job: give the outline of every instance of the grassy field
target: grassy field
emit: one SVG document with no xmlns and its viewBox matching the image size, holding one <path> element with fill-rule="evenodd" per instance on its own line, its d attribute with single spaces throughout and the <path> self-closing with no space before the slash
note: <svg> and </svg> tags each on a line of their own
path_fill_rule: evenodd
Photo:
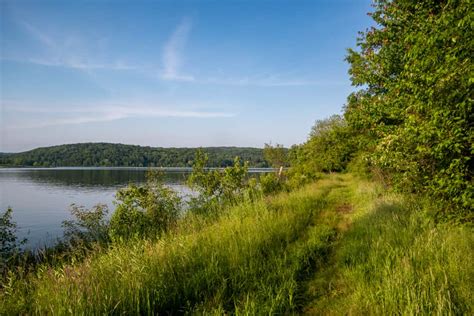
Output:
<svg viewBox="0 0 474 316">
<path fill-rule="evenodd" d="M 226 313 L 245 314 L 305 313 L 312 314 L 473 314 L 473 251 L 474 241 L 472 228 L 434 224 L 425 213 L 430 210 L 429 204 L 386 193 L 375 184 L 347 175 L 333 175 L 296 191 L 279 195 L 225 210 L 216 218 L 189 216 L 181 221 L 175 229 L 158 241 L 136 241 L 115 245 L 105 252 L 97 253 L 78 263 L 47 265 L 28 275 L 12 274 L 0 291 L 0 314 L 125 314 L 179 313 L 220 314 Z"/>
</svg>

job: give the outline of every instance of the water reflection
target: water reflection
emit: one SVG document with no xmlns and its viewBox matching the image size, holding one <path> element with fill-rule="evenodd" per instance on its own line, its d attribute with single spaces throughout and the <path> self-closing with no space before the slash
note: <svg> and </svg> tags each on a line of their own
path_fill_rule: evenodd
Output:
<svg viewBox="0 0 474 316">
<path fill-rule="evenodd" d="M 99 168 L 95 169 L 87 168 L 81 169 L 63 168 L 55 169 L 0 169 L 0 208 L 3 212 L 7 207 L 13 207 L 13 218 L 19 226 L 18 237 L 28 239 L 27 247 L 34 248 L 53 243 L 57 238 L 62 236 L 63 230 L 61 226 L 62 221 L 70 218 L 70 204 L 75 203 L 89 208 L 99 203 L 107 204 L 112 213 L 114 206 L 114 197 L 116 190 L 131 183 L 143 183 L 146 179 L 146 169 L 132 168 Z M 163 182 L 184 195 L 189 193 L 189 189 L 184 184 L 190 170 L 168 170 L 162 174 Z"/>
<path fill-rule="evenodd" d="M 114 197 L 116 190 L 131 183 L 143 183 L 146 179 L 147 168 L 23 168 L 6 168 L 0 170 L 0 210 L 4 211 L 8 207 L 13 207 L 13 218 L 19 226 L 18 237 L 28 239 L 27 247 L 32 248 L 53 243 L 57 237 L 61 237 L 63 232 L 61 225 L 62 221 L 70 218 L 69 206 L 73 203 L 89 208 L 99 203 L 107 204 L 112 213 L 114 206 Z M 184 195 L 189 194 L 190 190 L 184 184 L 190 172 L 190 169 L 170 168 L 162 171 L 162 178 L 164 183 Z M 252 173 L 268 172 L 268 169 L 251 169 Z"/>
<path fill-rule="evenodd" d="M 147 169 L 137 168 L 99 168 L 95 169 L 89 168 L 80 169 L 64 168 L 55 168 L 53 169 L 0 169 L 0 183 L 11 181 L 15 181 L 29 183 L 33 183 L 51 186 L 59 186 L 64 187 L 70 186 L 82 188 L 104 188 L 117 187 L 133 183 L 141 183 L 145 182 L 146 178 Z M 165 170 L 161 171 L 163 181 L 167 184 L 184 184 L 189 173 L 189 169 L 173 169 L 171 170 Z"/>
</svg>

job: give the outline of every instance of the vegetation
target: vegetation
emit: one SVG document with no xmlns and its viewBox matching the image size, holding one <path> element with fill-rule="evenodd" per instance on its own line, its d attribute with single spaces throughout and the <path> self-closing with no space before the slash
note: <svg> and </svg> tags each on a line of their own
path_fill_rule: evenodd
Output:
<svg viewBox="0 0 474 316">
<path fill-rule="evenodd" d="M 473 259 L 474 234 L 471 226 L 440 225 L 435 223 L 432 214 L 437 207 L 430 200 L 412 196 L 390 193 L 381 186 L 367 181 L 351 181 L 340 193 L 347 197 L 350 202 L 345 204 L 339 195 L 330 196 L 341 203 L 335 209 L 343 219 L 339 222 L 340 236 L 333 245 L 333 254 L 328 265 L 316 272 L 308 283 L 306 297 L 311 300 L 304 310 L 310 314 L 369 314 L 382 315 L 405 314 L 441 315 L 445 314 L 468 315 L 473 313 L 474 279 L 474 270 L 470 263 Z"/>
<path fill-rule="evenodd" d="M 473 47 L 471 37 L 473 30 L 471 1 L 430 1 L 416 2 L 405 0 L 392 1 L 380 0 L 375 3 L 372 16 L 376 25 L 360 35 L 358 42 L 358 50 L 349 50 L 347 60 L 350 64 L 350 73 L 353 84 L 360 89 L 350 95 L 345 110 L 344 117 L 336 116 L 317 122 L 305 144 L 293 148 L 290 154 L 294 168 L 295 181 L 304 183 L 317 178 L 317 172 L 339 171 L 348 169 L 360 173 L 369 172 L 388 185 L 399 191 L 430 195 L 444 205 L 441 217 L 449 217 L 464 221 L 471 221 L 474 202 L 473 169 L 474 116 L 472 94 L 472 63 Z"/>
<path fill-rule="evenodd" d="M 358 41 L 359 51 L 350 50 L 347 59 L 351 65 L 350 72 L 353 84 L 363 88 L 350 95 L 345 115 L 350 126 L 362 135 L 363 151 L 367 153 L 370 165 L 379 169 L 384 177 L 397 188 L 414 192 L 425 192 L 446 202 L 446 212 L 457 212 L 469 209 L 474 205 L 473 168 L 472 160 L 474 135 L 473 124 L 474 118 L 472 94 L 472 63 L 473 49 L 472 40 L 473 26 L 472 0 L 415 2 L 407 0 L 393 1 L 377 1 L 372 17 L 379 27 L 374 27 L 362 34 Z"/>
<path fill-rule="evenodd" d="M 306 142 L 287 151 L 281 146 L 266 145 L 262 153 L 273 167 L 291 166 L 283 173 L 271 173 L 261 177 L 259 182 L 248 177 L 248 164 L 236 157 L 224 170 L 210 170 L 210 156 L 199 150 L 192 160 L 193 170 L 188 183 L 195 191 L 184 212 L 183 201 L 152 177 L 144 186 L 131 186 L 117 193 L 117 210 L 109 221 L 102 205 L 90 210 L 75 208 L 76 221 L 65 223 L 67 239 L 79 249 L 86 244 L 87 256 L 73 254 L 30 266 L 12 265 L 4 272 L 0 290 L 0 314 L 151 314 L 160 313 L 233 314 L 461 314 L 474 314 L 474 259 L 472 159 L 473 120 L 471 86 L 472 25 L 471 0 L 438 1 L 378 0 L 372 15 L 377 25 L 361 34 L 358 51 L 350 50 L 348 56 L 351 78 L 359 90 L 350 95 L 344 115 L 317 121 Z M 11 211 L 6 211 L 3 226 L 10 250 L 17 247 L 12 235 Z"/>
<path fill-rule="evenodd" d="M 110 230 L 109 235 L 112 240 L 119 240 L 157 236 L 166 231 L 177 221 L 181 208 L 182 201 L 176 192 L 162 184 L 158 174 L 149 173 L 146 185 L 138 186 L 132 183 L 126 188 L 119 190 L 116 195 L 116 209 L 110 221 Z"/>
<path fill-rule="evenodd" d="M 228 205 L 236 205 L 247 200 L 252 200 L 258 196 L 258 191 L 256 181 L 248 177 L 248 161 L 243 164 L 238 156 L 234 160 L 234 165 L 223 170 L 208 170 L 207 164 L 208 162 L 208 156 L 203 151 L 199 150 L 196 154 L 195 164 L 193 167 L 193 171 L 188 179 L 188 185 L 198 194 L 190 199 L 190 209 L 194 212 L 210 214 Z"/>
<path fill-rule="evenodd" d="M 0 154 L 0 166 L 20 166 L 43 167 L 79 166 L 83 167 L 96 166 L 119 167 L 192 167 L 196 148 L 158 148 L 106 143 L 82 143 L 39 148 L 27 152 L 8 154 Z M 208 166 L 213 167 L 223 167 L 232 166 L 234 157 L 238 156 L 245 161 L 249 161 L 249 167 L 269 167 L 268 163 L 264 160 L 262 149 L 242 147 L 208 147 L 203 149 L 208 155 Z"/>
<path fill-rule="evenodd" d="M 12 214 L 13 210 L 9 207 L 4 213 L 0 215 L 0 276 L 7 270 L 9 266 L 15 263 L 14 261 L 19 253 L 20 246 L 26 241 L 24 240 L 18 240 L 16 235 L 17 225 L 12 219 Z"/>
<path fill-rule="evenodd" d="M 275 144 L 277 145 L 273 146 L 270 144 L 265 144 L 263 151 L 263 155 L 266 161 L 274 168 L 287 167 L 288 165 L 288 151 L 284 146 L 280 144 Z"/>
<path fill-rule="evenodd" d="M 107 205 L 99 204 L 90 209 L 90 210 L 78 205 L 72 204 L 71 207 L 71 213 L 75 218 L 72 220 L 67 220 L 63 222 L 64 234 L 64 238 L 63 243 L 71 248 L 77 248 L 87 246 L 89 246 L 94 243 L 104 243 L 108 242 L 109 238 L 108 234 L 109 226 L 107 219 L 108 209 Z"/>
<path fill-rule="evenodd" d="M 32 313 L 41 314 L 45 312 L 83 314 L 124 313 L 140 314 L 153 312 L 261 314 L 285 313 L 336 314 L 344 312 L 386 314 L 409 313 L 470 314 L 474 310 L 473 289 L 472 249 L 474 240 L 472 230 L 464 226 L 436 225 L 426 212 L 433 206 L 420 200 L 412 201 L 405 196 L 389 193 L 372 181 L 360 180 L 349 175 L 332 175 L 292 192 L 246 202 L 221 210 L 217 216 L 209 217 L 190 212 L 157 241 L 153 239 L 135 239 L 112 244 L 107 251 L 97 252 L 78 262 L 39 266 L 36 272 L 25 275 L 10 273 L 0 292 L 0 310 L 1 314 Z"/>
</svg>

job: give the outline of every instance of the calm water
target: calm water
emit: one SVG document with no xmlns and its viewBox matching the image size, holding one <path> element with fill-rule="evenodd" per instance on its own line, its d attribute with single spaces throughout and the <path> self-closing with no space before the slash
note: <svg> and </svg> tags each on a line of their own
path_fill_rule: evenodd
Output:
<svg viewBox="0 0 474 316">
<path fill-rule="evenodd" d="M 46 168 L 42 169 L 18 168 L 0 169 L 0 211 L 4 211 L 8 207 L 13 207 L 13 218 L 19 226 L 18 233 L 19 238 L 27 237 L 28 241 L 26 247 L 33 248 L 53 243 L 57 237 L 61 237 L 63 232 L 61 225 L 62 221 L 70 218 L 70 204 L 75 203 L 89 208 L 99 203 L 107 204 L 112 212 L 114 207 L 112 202 L 116 191 L 130 183 L 143 183 L 145 180 L 146 168 Z M 190 170 L 177 168 L 164 171 L 164 183 L 184 195 L 191 193 L 184 183 Z M 255 169 L 250 172 L 264 172 L 264 169 Z"/>
</svg>

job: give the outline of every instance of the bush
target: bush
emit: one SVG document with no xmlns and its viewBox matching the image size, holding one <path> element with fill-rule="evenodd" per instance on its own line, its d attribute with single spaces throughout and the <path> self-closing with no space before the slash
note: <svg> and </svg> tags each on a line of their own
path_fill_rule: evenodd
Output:
<svg viewBox="0 0 474 316">
<path fill-rule="evenodd" d="M 147 183 L 139 186 L 132 184 L 125 188 L 118 191 L 116 195 L 116 209 L 110 221 L 110 236 L 113 240 L 126 239 L 133 237 L 154 237 L 169 229 L 175 223 L 179 216 L 182 204 L 181 199 L 175 191 L 163 185 L 159 178 L 159 174 L 149 173 Z"/>
<path fill-rule="evenodd" d="M 247 198 L 252 200 L 258 195 L 256 182 L 248 177 L 248 162 L 242 164 L 239 157 L 235 157 L 233 165 L 221 170 L 216 169 L 212 170 L 207 168 L 208 157 L 202 150 L 198 150 L 195 159 L 193 166 L 193 171 L 188 180 L 188 185 L 197 192 L 197 196 L 191 197 L 189 204 L 190 210 L 199 213 L 211 213 L 221 207 L 227 205 L 235 205 Z"/>
<path fill-rule="evenodd" d="M 263 194 L 266 195 L 279 192 L 283 190 L 285 187 L 285 183 L 284 185 L 283 179 L 276 174 L 274 173 L 268 173 L 260 176 L 259 180 L 261 189 Z"/>
<path fill-rule="evenodd" d="M 12 219 L 12 214 L 13 210 L 11 208 L 7 208 L 7 209 L 4 213 L 0 215 L 0 275 L 2 275 L 7 267 L 10 263 L 21 251 L 21 245 L 26 243 L 27 239 L 19 240 L 16 235 L 17 229 L 17 224 Z"/>
<path fill-rule="evenodd" d="M 86 209 L 85 207 L 72 204 L 71 207 L 71 213 L 76 219 L 63 221 L 64 233 L 64 241 L 67 245 L 76 247 L 80 245 L 86 246 L 90 245 L 94 242 L 98 242 L 104 244 L 108 242 L 109 238 L 108 234 L 109 224 L 107 219 L 108 209 L 107 205 L 103 204 L 98 204 L 90 209 Z"/>
</svg>

